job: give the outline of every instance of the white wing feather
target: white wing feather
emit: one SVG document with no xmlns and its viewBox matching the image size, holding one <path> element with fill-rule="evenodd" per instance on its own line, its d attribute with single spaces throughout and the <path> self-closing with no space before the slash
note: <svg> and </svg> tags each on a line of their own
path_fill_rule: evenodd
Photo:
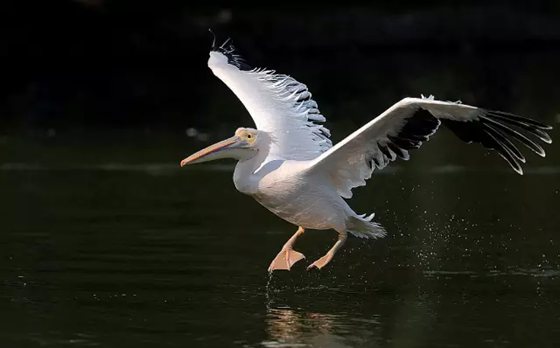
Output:
<svg viewBox="0 0 560 348">
<path fill-rule="evenodd" d="M 208 65 L 212 72 L 229 87 L 240 100 L 251 115 L 258 129 L 269 133 L 273 141 L 268 158 L 273 159 L 296 160 L 307 160 L 315 158 L 332 146 L 328 129 L 314 122 L 324 122 L 325 118 L 319 111 L 316 103 L 305 85 L 286 75 L 278 74 L 271 70 L 260 69 L 242 70 L 237 66 L 228 62 L 228 58 L 221 51 L 211 51 Z"/>
<path fill-rule="evenodd" d="M 547 143 L 551 142 L 550 137 L 542 130 L 552 128 L 532 120 L 509 114 L 491 111 L 455 102 L 438 101 L 431 98 L 406 98 L 400 101 L 318 157 L 310 162 L 309 171 L 321 175 L 327 175 L 342 197 L 349 199 L 352 195 L 352 188 L 365 185 L 365 180 L 370 178 L 375 168 L 381 169 L 389 163 L 399 157 L 406 160 L 409 158 L 408 149 L 416 149 L 435 132 L 443 120 L 448 120 L 448 126 L 462 139 L 468 142 L 480 142 L 486 147 L 496 149 L 518 173 L 522 174 L 518 161 L 525 162 L 524 157 L 505 135 L 517 140 L 538 154 L 544 157 L 544 150 L 536 143 L 520 132 L 519 128 Z M 399 137 L 407 123 L 420 109 L 429 112 L 428 127 L 420 130 L 421 136 L 416 137 L 412 134 L 407 141 L 406 136 Z M 466 137 L 461 133 L 466 126 L 466 132 L 472 132 Z M 404 145 L 396 147 L 395 142 Z M 462 128 L 457 133 L 456 127 Z"/>
</svg>

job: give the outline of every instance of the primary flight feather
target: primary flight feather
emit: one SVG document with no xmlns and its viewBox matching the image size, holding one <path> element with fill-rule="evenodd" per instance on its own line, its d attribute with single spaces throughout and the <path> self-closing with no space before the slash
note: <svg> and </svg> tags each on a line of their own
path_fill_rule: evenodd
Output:
<svg viewBox="0 0 560 348">
<path fill-rule="evenodd" d="M 275 214 L 298 227 L 294 235 L 288 240 L 269 267 L 269 271 L 290 269 L 293 264 L 303 259 L 304 255 L 294 250 L 293 245 L 306 229 L 335 229 L 338 233 L 338 240 L 324 256 L 309 265 L 308 269 L 325 267 L 345 242 L 348 233 L 361 238 L 379 238 L 387 234 L 382 226 L 372 220 L 374 215 L 356 214 L 344 200 L 352 196 L 352 188 L 364 185 L 375 170 L 380 170 L 396 159 L 409 160 L 410 151 L 417 149 L 435 133 L 440 126 L 445 126 L 467 143 L 478 143 L 487 148 L 495 150 L 519 174 L 523 173 L 521 166 L 526 160 L 519 148 L 527 148 L 544 158 L 545 152 L 540 143 L 551 143 L 551 137 L 546 133 L 551 127 L 531 119 L 503 112 L 488 110 L 455 102 L 441 101 L 432 98 L 404 98 L 334 146 L 329 138 L 331 133 L 322 124 L 325 120 L 306 85 L 287 75 L 279 74 L 273 70 L 249 67 L 228 39 L 222 46 L 212 48 L 208 64 L 213 73 L 228 86 L 244 105 L 256 124 L 256 129 L 239 127 L 234 136 L 203 149 L 181 161 L 181 166 L 223 158 L 232 158 L 238 161 L 234 173 L 234 184 L 239 191 L 253 197 L 261 204 Z"/>
</svg>

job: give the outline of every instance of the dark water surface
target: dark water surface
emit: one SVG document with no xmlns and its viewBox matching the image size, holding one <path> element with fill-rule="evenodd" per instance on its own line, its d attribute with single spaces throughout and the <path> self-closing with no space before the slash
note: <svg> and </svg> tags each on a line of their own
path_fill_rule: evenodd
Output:
<svg viewBox="0 0 560 348">
<path fill-rule="evenodd" d="M 137 145 L 127 137 L 128 147 L 119 146 L 124 136 L 96 136 L 86 141 L 80 136 L 61 138 L 1 138 L 5 149 L 0 166 L 0 258 L 0 340 L 3 347 L 49 346 L 158 347 L 246 347 L 485 346 L 556 346 L 560 345 L 560 171 L 557 150 L 544 160 L 530 155 L 525 177 L 517 176 L 499 159 L 474 146 L 463 146 L 444 133 L 428 144 L 408 163 L 400 163 L 376 175 L 366 188 L 359 189 L 351 204 L 359 212 L 377 212 L 376 218 L 390 232 L 387 238 L 376 241 L 351 239 L 329 267 L 319 272 L 305 272 L 305 266 L 326 251 L 336 238 L 334 231 L 309 231 L 296 247 L 308 257 L 289 272 L 276 273 L 270 278 L 265 269 L 295 228 L 269 213 L 250 198 L 236 192 L 231 181 L 231 162 L 180 170 L 175 164 L 195 146 L 180 137 L 141 136 Z"/>
</svg>

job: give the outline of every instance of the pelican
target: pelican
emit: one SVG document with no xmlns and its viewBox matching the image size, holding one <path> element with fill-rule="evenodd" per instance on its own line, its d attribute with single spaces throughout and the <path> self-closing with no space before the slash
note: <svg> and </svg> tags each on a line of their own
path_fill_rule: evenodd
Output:
<svg viewBox="0 0 560 348">
<path fill-rule="evenodd" d="M 345 201 L 352 197 L 352 189 L 365 184 L 375 170 L 380 170 L 397 159 L 408 160 L 410 151 L 417 149 L 435 133 L 442 124 L 466 143 L 479 143 L 486 148 L 495 150 L 518 174 L 524 174 L 520 165 L 526 161 L 518 146 L 525 147 L 544 158 L 545 151 L 539 142 L 551 143 L 551 137 L 545 132 L 553 128 L 534 120 L 504 112 L 489 110 L 456 102 L 442 101 L 430 97 L 404 98 L 335 145 L 329 140 L 330 132 L 322 123 L 326 121 L 306 85 L 289 76 L 268 69 L 251 67 L 241 56 L 228 38 L 220 47 L 213 44 L 209 56 L 208 65 L 214 75 L 224 82 L 243 104 L 256 124 L 256 128 L 238 128 L 233 136 L 199 151 L 182 160 L 180 166 L 227 158 L 238 160 L 232 178 L 237 190 L 252 197 L 259 203 L 281 218 L 296 226 L 297 230 L 271 262 L 268 271 L 287 270 L 306 256 L 294 249 L 294 244 L 306 229 L 325 230 L 334 229 L 338 234 L 338 239 L 326 254 L 309 265 L 307 269 L 321 269 L 327 265 L 346 241 L 348 234 L 361 238 L 380 238 L 386 235 L 385 229 L 373 219 L 374 215 L 357 214 Z"/>
</svg>

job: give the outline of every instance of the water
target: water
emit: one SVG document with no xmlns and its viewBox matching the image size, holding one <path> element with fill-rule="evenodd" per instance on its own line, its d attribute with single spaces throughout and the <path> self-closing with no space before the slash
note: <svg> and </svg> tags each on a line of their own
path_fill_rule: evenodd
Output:
<svg viewBox="0 0 560 348">
<path fill-rule="evenodd" d="M 308 257 L 289 271 L 267 275 L 268 264 L 296 228 L 274 217 L 250 198 L 236 192 L 231 182 L 231 162 L 179 170 L 176 163 L 198 145 L 180 135 L 126 134 L 113 133 L 1 138 L 5 150 L 0 163 L 1 220 L 0 263 L 0 313 L 2 346 L 205 347 L 245 346 L 250 347 L 471 346 L 550 346 L 560 343 L 560 217 L 560 169 L 556 150 L 545 160 L 530 156 L 525 177 L 512 174 L 505 163 L 477 148 L 456 143 L 445 133 L 428 144 L 407 164 L 400 163 L 376 175 L 366 188 L 359 189 L 351 204 L 360 212 L 374 212 L 389 232 L 388 238 L 372 242 L 351 238 L 329 267 L 319 272 L 305 272 L 305 266 L 326 251 L 337 237 L 333 231 L 309 231 L 296 246 Z M 462 154 L 463 160 L 441 152 L 442 148 Z"/>
</svg>

